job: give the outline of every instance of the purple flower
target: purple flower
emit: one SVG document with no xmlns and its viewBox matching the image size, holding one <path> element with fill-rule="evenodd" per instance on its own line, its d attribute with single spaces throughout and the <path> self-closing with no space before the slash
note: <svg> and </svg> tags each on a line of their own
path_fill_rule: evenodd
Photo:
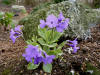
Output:
<svg viewBox="0 0 100 75">
<path fill-rule="evenodd" d="M 63 13 L 61 11 L 58 17 L 58 18 L 52 14 L 50 15 L 46 18 L 46 23 L 44 20 L 40 20 L 40 27 L 43 28 L 47 25 L 49 28 L 56 28 L 57 32 L 62 32 L 68 27 L 69 19 L 69 18 L 66 19 L 63 15 Z"/>
<path fill-rule="evenodd" d="M 13 42 L 14 44 L 16 39 L 17 38 L 21 36 L 22 36 L 21 32 L 22 34 L 21 27 L 23 26 L 18 26 L 13 29 L 11 29 L 10 34 L 10 38 Z"/>
<path fill-rule="evenodd" d="M 51 64 L 53 59 L 56 57 L 53 55 L 47 55 L 44 51 L 44 55 L 45 57 L 43 59 L 43 63 L 46 64 Z"/>
<path fill-rule="evenodd" d="M 68 27 L 70 19 L 68 17 L 67 19 L 66 17 L 65 22 L 64 28 L 66 29 Z"/>
<path fill-rule="evenodd" d="M 65 30 L 65 24 L 66 26 L 65 22 L 63 22 L 59 23 L 59 24 L 56 28 L 57 31 L 59 32 L 63 32 L 64 28 Z"/>
<path fill-rule="evenodd" d="M 38 58 L 34 58 L 34 64 L 38 64 L 42 62 L 43 58 L 44 57 L 36 57 Z"/>
<path fill-rule="evenodd" d="M 10 36 L 10 38 L 13 42 L 14 44 L 16 39 L 17 38 L 21 36 L 21 33 L 17 32 L 13 32 L 15 31 L 12 29 L 11 29 Z"/>
<path fill-rule="evenodd" d="M 69 19 L 70 18 L 65 19 L 65 17 L 64 17 L 62 12 L 60 12 L 58 19 L 58 26 L 56 26 L 57 33 L 58 32 L 62 32 L 68 27 Z"/>
<path fill-rule="evenodd" d="M 43 28 L 47 25 L 46 24 L 44 20 L 40 20 L 40 24 L 41 22 L 40 27 Z"/>
<path fill-rule="evenodd" d="M 28 45 L 28 46 L 25 51 L 25 54 L 21 55 L 24 57 L 25 57 L 25 58 L 28 62 L 32 62 L 33 57 L 34 58 L 38 58 L 37 57 L 41 56 L 41 54 L 38 49 L 38 46 Z M 35 60 L 35 62 L 36 62 L 36 61 Z"/>
<path fill-rule="evenodd" d="M 68 41 L 74 45 L 77 45 L 78 44 L 77 39 L 76 37 L 76 39 L 72 41 Z"/>
<path fill-rule="evenodd" d="M 10 37 L 13 42 L 14 43 L 15 43 L 16 37 L 14 35 L 15 33 L 13 29 L 11 29 L 10 36 Z"/>
<path fill-rule="evenodd" d="M 56 27 L 57 32 L 63 32 L 63 27 L 62 29 L 59 25 L 58 27 Z"/>
<path fill-rule="evenodd" d="M 67 41 L 73 44 L 67 44 L 73 48 L 73 53 L 76 53 L 79 48 L 80 47 L 77 47 L 78 42 L 77 41 L 77 37 L 76 39 L 72 41 Z"/>
<path fill-rule="evenodd" d="M 59 22 L 58 26 L 56 28 L 57 32 L 63 32 L 63 30 L 64 30 L 68 27 L 69 19 L 68 18 L 64 21 Z"/>
<path fill-rule="evenodd" d="M 24 27 L 19 25 L 13 29 L 16 31 L 17 31 L 21 32 L 21 28 Z"/>
<path fill-rule="evenodd" d="M 72 46 L 73 50 L 73 53 L 76 53 L 79 48 L 80 47 L 76 47 L 76 44 L 73 48 Z"/>
<path fill-rule="evenodd" d="M 34 56 L 34 64 L 38 64 L 42 62 L 43 58 L 42 54 L 42 50 L 38 50 L 38 52 L 36 56 L 35 58 Z"/>
<path fill-rule="evenodd" d="M 38 46 L 28 45 L 28 46 L 25 51 L 25 54 L 21 55 L 24 57 L 26 57 L 24 58 L 28 61 L 26 62 L 32 62 L 32 59 L 34 59 L 34 64 L 38 64 L 42 62 L 45 64 L 50 64 L 55 57 L 54 55 L 50 55 L 50 56 L 46 54 L 47 53 L 41 50 L 39 50 Z M 45 55 L 42 55 L 43 54 Z"/>
<path fill-rule="evenodd" d="M 60 22 L 64 20 L 66 18 L 64 17 L 62 12 L 61 11 L 58 18 L 58 22 Z"/>
<path fill-rule="evenodd" d="M 49 28 L 53 28 L 57 26 L 58 25 L 58 21 L 57 17 L 52 14 L 50 15 L 46 18 L 46 24 Z"/>
</svg>

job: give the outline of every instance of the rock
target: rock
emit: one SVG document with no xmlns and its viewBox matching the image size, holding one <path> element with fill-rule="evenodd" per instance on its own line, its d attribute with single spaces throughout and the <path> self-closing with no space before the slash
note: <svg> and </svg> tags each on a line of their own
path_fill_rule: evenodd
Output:
<svg viewBox="0 0 100 75">
<path fill-rule="evenodd" d="M 14 5 L 11 7 L 13 13 L 14 11 L 15 15 L 17 13 L 21 13 L 19 12 L 23 13 L 26 13 L 26 10 L 24 6 Z"/>
<path fill-rule="evenodd" d="M 86 39 L 92 36 L 89 34 L 91 33 L 90 28 L 92 25 L 96 25 L 96 24 L 100 18 L 100 10 L 88 8 L 83 4 L 82 3 L 67 1 L 65 1 L 57 4 L 52 4 L 45 7 L 36 11 L 36 12 L 31 13 L 31 14 L 22 20 L 21 20 L 19 24 L 23 24 L 24 26 L 24 31 L 23 29 L 25 39 L 27 40 L 32 38 L 33 35 L 37 35 L 37 28 L 39 24 L 39 20 L 41 19 L 45 19 L 48 15 L 53 13 L 54 15 L 58 16 L 58 15 L 61 10 L 66 18 L 69 17 L 70 19 L 70 21 L 68 29 L 64 32 L 64 36 L 67 37 L 67 36 L 72 37 L 70 38 L 77 37 L 82 39 Z"/>
</svg>

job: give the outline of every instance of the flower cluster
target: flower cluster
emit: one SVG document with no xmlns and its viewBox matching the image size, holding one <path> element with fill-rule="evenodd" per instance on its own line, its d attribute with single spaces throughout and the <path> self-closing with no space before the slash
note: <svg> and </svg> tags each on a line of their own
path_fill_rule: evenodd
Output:
<svg viewBox="0 0 100 75">
<path fill-rule="evenodd" d="M 45 51 L 44 53 L 44 51 L 39 49 L 38 46 L 28 45 L 28 46 L 25 51 L 25 54 L 21 55 L 24 57 L 26 57 L 24 58 L 28 61 L 26 62 L 32 62 L 33 57 L 34 59 L 34 64 L 38 64 L 42 62 L 45 64 L 49 64 L 53 62 L 51 61 L 56 57 L 53 55 L 47 55 Z"/>
<path fill-rule="evenodd" d="M 19 25 L 13 29 L 11 29 L 10 34 L 10 38 L 13 42 L 14 44 L 16 39 L 17 38 L 23 35 L 22 34 L 21 27 L 23 27 Z"/>
<path fill-rule="evenodd" d="M 70 18 L 65 18 L 62 13 L 61 11 L 58 17 L 58 18 L 52 14 L 50 15 L 46 18 L 46 22 L 45 20 L 40 20 L 40 27 L 43 28 L 46 26 L 48 26 L 50 28 L 56 28 L 57 32 L 63 32 L 63 30 L 64 30 L 68 27 L 69 19 Z"/>
<path fill-rule="evenodd" d="M 72 41 L 67 41 L 73 44 L 67 44 L 73 48 L 73 53 L 76 53 L 78 51 L 76 50 L 80 48 L 78 47 L 77 46 L 78 42 L 77 41 L 77 37 L 76 39 Z"/>
</svg>

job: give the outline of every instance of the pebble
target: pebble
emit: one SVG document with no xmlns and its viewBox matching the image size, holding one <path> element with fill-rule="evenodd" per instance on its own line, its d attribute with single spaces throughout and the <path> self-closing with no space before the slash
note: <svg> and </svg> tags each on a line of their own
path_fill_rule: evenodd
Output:
<svg viewBox="0 0 100 75">
<path fill-rule="evenodd" d="M 37 73 L 35 73 L 35 75 L 40 75 Z"/>
<path fill-rule="evenodd" d="M 43 73 L 42 69 L 41 71 L 40 69 L 40 74 L 42 75 Z"/>
</svg>

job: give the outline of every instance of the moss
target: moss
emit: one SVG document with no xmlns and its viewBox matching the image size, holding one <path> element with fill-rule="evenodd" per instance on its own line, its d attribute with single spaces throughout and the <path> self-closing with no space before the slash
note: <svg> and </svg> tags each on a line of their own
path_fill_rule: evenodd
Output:
<svg viewBox="0 0 100 75">
<path fill-rule="evenodd" d="M 32 12 L 26 19 L 25 17 L 25 21 L 23 23 L 24 27 L 25 27 L 23 31 L 24 32 L 24 36 L 26 40 L 31 39 L 31 38 L 33 35 L 37 35 L 37 28 L 39 24 L 39 20 L 41 19 L 45 19 L 48 15 L 53 13 L 54 15 L 58 16 L 58 15 L 61 10 L 66 18 L 69 17 L 70 19 L 70 21 L 68 29 L 64 32 L 64 36 L 76 37 L 80 38 L 85 39 L 91 36 L 90 34 L 90 30 L 91 24 L 96 23 L 98 19 L 97 18 L 100 14 L 100 13 L 97 12 L 99 11 L 94 11 L 94 10 L 90 8 L 85 8 L 87 7 L 83 5 L 85 4 L 79 3 L 77 2 L 73 3 L 69 1 L 65 1 L 57 4 L 51 4 L 50 6 L 44 7 L 34 12 L 32 10 Z"/>
</svg>

